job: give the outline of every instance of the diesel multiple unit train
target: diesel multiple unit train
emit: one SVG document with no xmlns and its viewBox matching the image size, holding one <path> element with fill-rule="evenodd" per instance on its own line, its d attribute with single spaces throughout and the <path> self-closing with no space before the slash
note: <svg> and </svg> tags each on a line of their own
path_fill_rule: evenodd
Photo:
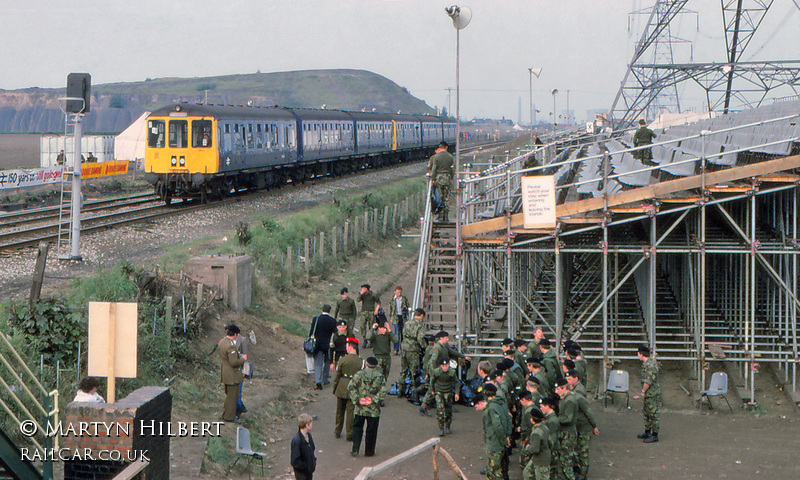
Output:
<svg viewBox="0 0 800 480">
<path fill-rule="evenodd" d="M 155 192 L 168 204 L 175 198 L 200 198 L 204 201 L 224 197 L 233 190 L 270 188 L 290 181 L 300 183 L 314 176 L 344 174 L 363 169 L 425 159 L 441 141 L 454 142 L 456 135 L 456 120 L 442 117 L 386 114 L 293 108 L 224 106 L 218 105 L 175 104 L 155 110 L 147 119 L 147 138 L 145 154 L 145 178 L 154 186 Z"/>
</svg>

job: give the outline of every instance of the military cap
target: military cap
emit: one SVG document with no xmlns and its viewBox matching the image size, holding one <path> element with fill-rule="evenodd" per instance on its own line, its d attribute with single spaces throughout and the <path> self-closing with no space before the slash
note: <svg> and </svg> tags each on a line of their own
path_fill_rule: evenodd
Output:
<svg viewBox="0 0 800 480">
<path fill-rule="evenodd" d="M 573 369 L 569 369 L 566 373 L 565 375 L 568 377 L 571 377 L 578 378 L 579 376 L 577 371 Z"/>
<path fill-rule="evenodd" d="M 531 418 L 538 423 L 540 421 L 544 420 L 545 417 L 541 410 L 537 408 L 533 408 L 531 411 Z"/>
<path fill-rule="evenodd" d="M 575 368 L 575 364 L 573 360 L 569 359 L 565 359 L 563 362 L 563 365 L 567 367 L 567 369 L 573 369 Z"/>
<path fill-rule="evenodd" d="M 579 350 L 578 350 L 574 348 L 568 348 L 566 351 L 566 355 L 567 353 L 568 357 L 573 358 L 577 357 L 579 354 Z"/>
<path fill-rule="evenodd" d="M 435 336 L 428 334 L 427 333 L 424 337 L 425 341 L 429 342 L 433 342 L 435 340 Z"/>
<path fill-rule="evenodd" d="M 521 390 L 517 395 L 517 397 L 521 400 L 525 399 L 530 400 L 531 398 L 531 392 L 530 392 L 526 390 Z"/>
<path fill-rule="evenodd" d="M 348 288 L 346 287 L 345 287 L 341 289 L 340 294 L 344 294 L 349 292 Z"/>
<path fill-rule="evenodd" d="M 559 387 L 568 386 L 568 383 L 566 379 L 562 378 L 561 378 L 556 381 L 556 387 Z"/>
<path fill-rule="evenodd" d="M 449 337 L 449 333 L 446 331 L 440 331 L 435 334 L 435 338 L 438 339 L 445 337 Z"/>
<path fill-rule="evenodd" d="M 538 386 L 540 383 L 539 379 L 533 376 L 529 376 L 527 380 L 527 383 L 534 384 Z"/>
<path fill-rule="evenodd" d="M 366 361 L 367 366 L 372 367 L 374 367 L 378 365 L 378 359 L 375 357 L 371 356 L 367 358 Z"/>
<path fill-rule="evenodd" d="M 514 346 L 517 347 L 523 346 L 527 345 L 528 342 L 523 339 L 516 339 L 514 342 Z"/>
<path fill-rule="evenodd" d="M 426 315 L 426 313 L 424 309 L 422 308 L 417 308 L 414 310 L 415 314 L 422 316 Z"/>
<path fill-rule="evenodd" d="M 363 284 L 362 283 L 361 288 L 367 288 L 368 290 L 370 289 L 370 285 L 368 284 Z"/>
<path fill-rule="evenodd" d="M 540 365 L 540 358 L 535 356 L 531 356 L 526 358 L 526 363 L 529 364 L 536 364 Z"/>
<path fill-rule="evenodd" d="M 650 350 L 648 346 L 642 345 L 638 347 L 638 353 L 640 353 L 645 356 L 648 357 L 650 356 Z"/>
<path fill-rule="evenodd" d="M 340 320 L 337 322 L 337 326 L 347 326 L 347 322 L 344 320 Z"/>
<path fill-rule="evenodd" d="M 448 364 L 449 363 L 449 359 L 444 357 L 439 357 L 438 361 L 437 359 L 437 364 L 440 365 Z"/>
<path fill-rule="evenodd" d="M 514 341 L 510 338 L 506 338 L 502 341 L 502 345 L 504 346 L 513 345 Z"/>
<path fill-rule="evenodd" d="M 546 338 L 542 338 L 539 343 L 540 346 L 545 347 L 549 347 L 551 346 L 551 342 L 550 340 Z"/>
<path fill-rule="evenodd" d="M 346 341 L 350 343 L 353 343 L 357 345 L 359 344 L 359 340 L 357 338 L 353 337 L 347 337 Z"/>
<path fill-rule="evenodd" d="M 540 400 L 540 405 L 546 405 L 554 409 L 556 408 L 557 402 L 553 397 L 545 397 Z"/>
<path fill-rule="evenodd" d="M 516 363 L 512 360 L 508 358 L 504 358 L 504 359 L 499 362 L 499 363 L 503 365 L 503 370 L 507 370 L 513 368 L 515 364 Z"/>
<path fill-rule="evenodd" d="M 490 392 L 495 393 L 498 391 L 496 386 L 492 384 L 488 384 L 483 385 L 483 391 L 486 392 Z"/>
</svg>

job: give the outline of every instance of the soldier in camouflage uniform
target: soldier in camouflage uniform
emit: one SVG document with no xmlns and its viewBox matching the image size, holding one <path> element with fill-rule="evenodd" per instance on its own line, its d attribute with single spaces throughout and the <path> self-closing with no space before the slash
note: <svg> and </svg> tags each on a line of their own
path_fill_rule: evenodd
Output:
<svg viewBox="0 0 800 480">
<path fill-rule="evenodd" d="M 439 365 L 433 373 L 430 383 L 430 387 L 433 392 L 436 404 L 437 417 L 439 428 L 439 436 L 452 433 L 450 427 L 452 420 L 452 414 L 453 402 L 459 400 L 458 387 L 459 383 L 456 369 L 451 368 L 449 359 L 439 359 Z"/>
<path fill-rule="evenodd" d="M 365 456 L 374 456 L 381 410 L 380 405 L 385 400 L 386 390 L 385 379 L 377 368 L 378 360 L 374 357 L 369 357 L 366 361 L 367 368 L 361 370 L 353 376 L 348 387 L 349 396 L 354 405 L 353 440 L 353 448 L 350 452 L 351 456 L 357 456 L 359 452 L 364 425 L 366 421 L 365 448 Z"/>
<path fill-rule="evenodd" d="M 566 372 L 566 378 L 573 393 L 577 399 L 578 403 L 578 411 L 576 423 L 577 435 L 575 462 L 578 468 L 577 472 L 578 476 L 578 480 L 586 479 L 589 468 L 589 446 L 592 434 L 599 435 L 599 431 L 588 401 L 588 394 L 579 379 L 579 373 L 573 369 Z"/>
<path fill-rule="evenodd" d="M 445 358 L 449 359 L 454 358 L 470 360 L 470 357 L 464 355 L 456 350 L 448 344 L 449 340 L 449 333 L 445 331 L 440 331 L 435 336 L 435 342 L 428 358 L 427 364 L 422 366 L 430 382 L 432 372 L 436 369 L 436 362 L 441 358 Z M 433 394 L 430 387 L 422 402 L 420 409 L 422 415 L 428 416 L 426 408 L 433 400 Z"/>
<path fill-rule="evenodd" d="M 562 480 L 574 480 L 575 476 L 573 468 L 573 458 L 575 454 L 577 435 L 576 425 L 578 413 L 578 404 L 576 395 L 570 391 L 568 382 L 564 378 L 557 380 L 555 391 L 560 398 L 559 405 L 559 413 L 558 417 L 560 425 L 559 440 L 560 449 L 559 453 L 558 478 Z"/>
<path fill-rule="evenodd" d="M 371 325 L 371 329 L 366 334 L 366 340 L 372 343 L 373 347 L 373 355 L 378 359 L 381 372 L 387 379 L 391 368 L 391 354 L 392 346 L 398 339 L 394 332 L 389 330 L 390 326 L 382 310 L 380 310 L 375 323 Z"/>
<path fill-rule="evenodd" d="M 645 430 L 643 434 L 637 435 L 646 443 L 651 443 L 658 442 L 659 424 L 659 408 L 662 400 L 660 387 L 658 379 L 659 367 L 657 361 L 651 357 L 650 349 L 646 346 L 640 346 L 638 349 L 638 357 L 643 362 L 641 375 L 642 379 L 642 389 L 641 393 L 644 398 L 643 414 L 644 418 Z"/>
<path fill-rule="evenodd" d="M 442 141 L 429 161 L 429 173 L 434 185 L 439 191 L 442 203 L 442 209 L 439 216 L 438 221 L 443 222 L 448 222 L 449 200 L 454 174 L 454 157 L 447 151 L 448 145 L 446 142 Z"/>
<path fill-rule="evenodd" d="M 503 480 L 502 464 L 506 451 L 510 444 L 511 420 L 507 410 L 503 404 L 496 396 L 497 388 L 492 384 L 486 384 L 483 389 L 483 394 L 486 398 L 477 397 L 476 409 L 483 412 L 482 419 L 484 436 L 486 444 L 487 460 L 486 475 L 489 480 Z"/>
<path fill-rule="evenodd" d="M 361 303 L 361 310 L 359 326 L 366 342 L 365 348 L 371 348 L 370 342 L 366 340 L 366 335 L 370 327 L 375 322 L 375 317 L 378 313 L 380 308 L 381 302 L 377 294 L 371 291 L 369 284 L 363 284 L 356 300 Z"/>
<path fill-rule="evenodd" d="M 533 408 L 522 420 L 526 423 L 530 423 L 532 427 L 524 445 L 523 449 L 528 459 L 527 463 L 523 468 L 523 480 L 550 480 L 550 444 L 549 440 L 550 434 L 549 430 L 545 423 L 545 416 L 542 411 L 537 408 Z"/>
<path fill-rule="evenodd" d="M 425 344 L 423 320 L 426 312 L 421 308 L 417 308 L 411 320 L 407 321 L 404 327 L 404 334 L 401 342 L 400 369 L 400 374 L 398 384 L 400 387 L 400 398 L 405 392 L 403 388 L 407 376 L 410 376 L 412 384 L 420 366 L 420 360 L 419 353 Z"/>
<path fill-rule="evenodd" d="M 559 453 L 560 449 L 559 439 L 560 423 L 558 417 L 558 412 L 557 401 L 551 397 L 544 397 L 540 403 L 540 409 L 545 415 L 545 423 L 550 433 L 549 443 L 551 455 L 550 468 L 550 478 L 554 480 L 558 478 Z"/>
</svg>

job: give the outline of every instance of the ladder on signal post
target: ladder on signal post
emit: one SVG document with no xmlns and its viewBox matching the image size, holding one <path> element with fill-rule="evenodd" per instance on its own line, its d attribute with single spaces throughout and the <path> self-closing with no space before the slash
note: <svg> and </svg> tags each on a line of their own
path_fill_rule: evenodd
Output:
<svg viewBox="0 0 800 480">
<path fill-rule="evenodd" d="M 64 142 L 64 148 L 65 152 L 73 151 L 73 155 L 68 155 L 63 166 L 64 167 L 61 185 L 57 243 L 57 257 L 61 260 L 69 260 L 71 257 L 72 233 L 72 183 L 74 171 L 74 139 L 76 123 L 74 119 L 70 114 L 66 114 Z M 67 143 L 71 137 L 73 140 L 73 150 L 67 149 Z"/>
</svg>

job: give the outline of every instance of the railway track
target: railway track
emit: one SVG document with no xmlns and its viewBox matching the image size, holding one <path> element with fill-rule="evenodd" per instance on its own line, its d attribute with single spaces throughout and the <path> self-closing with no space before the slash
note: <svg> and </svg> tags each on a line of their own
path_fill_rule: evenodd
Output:
<svg viewBox="0 0 800 480">
<path fill-rule="evenodd" d="M 158 197 L 152 194 L 136 194 L 131 196 L 87 202 L 82 209 L 81 224 L 82 234 L 105 230 L 136 223 L 156 220 L 173 215 L 183 214 L 229 203 L 242 201 L 265 193 L 265 190 L 249 192 L 245 190 L 225 199 L 206 204 L 196 201 L 178 201 L 168 206 Z M 58 238 L 60 206 L 53 206 L 6 213 L 0 213 L 0 253 L 7 254 L 20 249 L 37 245 L 41 242 L 56 242 Z M 506 142 L 499 142 L 462 148 L 462 154 L 476 150 L 496 147 Z M 67 223 L 61 224 L 69 228 Z"/>
</svg>

